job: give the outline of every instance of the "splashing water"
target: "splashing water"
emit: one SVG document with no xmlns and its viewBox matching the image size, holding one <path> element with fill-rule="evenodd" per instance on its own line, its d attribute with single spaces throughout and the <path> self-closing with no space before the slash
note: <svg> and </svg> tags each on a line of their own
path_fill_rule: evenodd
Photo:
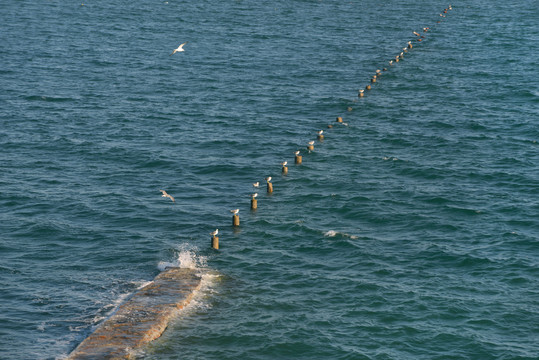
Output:
<svg viewBox="0 0 539 360">
<path fill-rule="evenodd" d="M 207 258 L 203 256 L 197 255 L 198 247 L 185 243 L 179 246 L 177 250 L 177 256 L 175 261 L 171 262 L 160 262 L 158 265 L 158 270 L 163 271 L 169 267 L 178 267 L 183 268 L 196 269 L 205 268 L 207 263 Z"/>
</svg>

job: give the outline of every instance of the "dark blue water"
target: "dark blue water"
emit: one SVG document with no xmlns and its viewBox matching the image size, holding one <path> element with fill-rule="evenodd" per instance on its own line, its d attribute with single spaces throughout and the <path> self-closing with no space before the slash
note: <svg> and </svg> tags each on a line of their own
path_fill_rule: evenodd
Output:
<svg viewBox="0 0 539 360">
<path fill-rule="evenodd" d="M 535 359 L 539 358 L 539 97 L 537 1 L 490 2 L 479 0 L 455 3 L 445 17 L 439 17 L 447 2 L 344 1 L 90 1 L 84 5 L 54 0 L 43 2 L 0 2 L 0 314 L 0 359 L 62 359 L 75 348 L 115 307 L 169 263 L 207 270 L 202 291 L 159 340 L 136 355 L 142 359 Z M 275 191 L 271 196 L 260 188 L 257 212 L 248 211 L 252 183 L 272 175 Z M 377 69 L 389 68 L 363 99 L 357 96 Z M 305 146 L 323 128 L 326 140 L 308 154 Z M 219 227 L 221 250 L 211 251 L 209 232 Z M 397 65 L 388 64 L 410 40 L 414 46 Z M 232 229 L 230 209 L 240 208 L 241 228 Z M 294 151 L 302 149 L 303 165 L 293 165 Z M 175 204 L 159 195 L 164 188 L 177 199 Z M 280 162 L 289 161 L 289 175 L 280 175 Z M 185 53 L 168 54 L 186 40 Z M 419 31 L 426 38 L 418 43 L 412 31 Z M 341 115 L 348 126 L 333 123 Z"/>
</svg>

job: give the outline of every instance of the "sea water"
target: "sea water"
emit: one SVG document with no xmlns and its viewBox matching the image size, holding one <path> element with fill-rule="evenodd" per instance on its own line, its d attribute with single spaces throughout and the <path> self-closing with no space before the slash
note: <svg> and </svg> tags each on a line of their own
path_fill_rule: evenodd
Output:
<svg viewBox="0 0 539 360">
<path fill-rule="evenodd" d="M 136 353 L 139 359 L 536 359 L 539 355 L 539 127 L 539 95 L 537 3 L 533 1 L 464 1 L 451 4 L 454 9 L 443 15 L 447 2 L 299 0 L 293 1 L 73 1 L 2 1 L 0 11 L 0 359 L 62 359 L 129 296 L 169 265 L 198 268 L 207 273 L 202 290 L 159 339 Z M 387 68 L 363 99 L 357 97 L 375 72 Z M 410 40 L 414 46 L 398 64 L 388 65 Z M 322 129 L 326 138 L 309 153 L 305 147 Z M 210 249 L 210 232 L 219 229 L 220 251 Z M 240 208 L 241 227 L 233 228 L 230 210 Z M 250 193 L 259 192 L 257 212 L 249 211 Z M 264 177 L 273 176 L 274 194 L 266 194 Z M 292 164 L 297 149 L 303 156 L 302 166 Z M 281 176 L 281 162 L 289 161 L 289 175 Z M 175 196 L 175 203 L 161 196 L 160 188 Z M 168 55 L 186 40 L 185 52 Z M 413 30 L 426 37 L 419 43 Z M 334 123 L 342 115 L 345 125 Z"/>
</svg>

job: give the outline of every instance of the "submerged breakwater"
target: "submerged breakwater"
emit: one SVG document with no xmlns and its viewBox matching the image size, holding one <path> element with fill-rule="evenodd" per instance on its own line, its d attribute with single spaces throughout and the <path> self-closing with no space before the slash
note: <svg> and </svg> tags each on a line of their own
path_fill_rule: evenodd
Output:
<svg viewBox="0 0 539 360">
<path fill-rule="evenodd" d="M 69 355 L 68 360 L 109 359 L 127 359 L 134 356 L 134 352 L 151 341 L 161 336 L 170 321 L 181 309 L 187 305 L 193 296 L 195 291 L 199 289 L 201 284 L 201 277 L 197 270 L 184 268 L 168 268 L 161 273 L 149 284 L 145 286 L 134 294 L 123 304 L 119 307 L 111 317 L 104 322 Z"/>
</svg>

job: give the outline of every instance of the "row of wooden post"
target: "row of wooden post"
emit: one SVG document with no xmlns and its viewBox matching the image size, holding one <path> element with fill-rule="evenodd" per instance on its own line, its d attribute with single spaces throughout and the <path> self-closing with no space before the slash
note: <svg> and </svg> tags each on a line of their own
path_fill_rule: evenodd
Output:
<svg viewBox="0 0 539 360">
<path fill-rule="evenodd" d="M 403 59 L 403 55 L 408 52 L 408 49 L 414 48 L 410 40 L 401 53 L 395 57 L 395 59 L 389 62 L 391 66 L 393 62 L 399 62 L 399 60 Z M 219 249 L 219 239 L 216 235 L 212 235 L 211 242 L 212 248 Z M 235 213 L 232 220 L 232 225 L 235 227 L 239 227 L 240 223 L 239 215 Z M 375 76 L 374 74 L 370 81 L 373 84 L 377 82 L 377 79 L 381 77 L 382 73 L 380 70 L 377 70 Z M 256 194 L 251 199 L 251 210 L 257 210 L 257 203 Z M 267 181 L 267 193 L 273 193 L 273 185 L 271 182 L 271 177 Z M 295 157 L 295 164 L 302 164 L 302 157 L 297 151 Z M 288 175 L 288 168 L 284 162 L 282 168 L 282 175 Z M 321 142 L 324 141 L 323 131 L 319 131 L 317 139 Z M 314 151 L 314 142 L 310 141 L 307 147 L 309 151 Z M 343 123 L 343 119 L 340 116 L 336 118 L 336 123 Z M 364 97 L 364 90 L 359 90 L 358 97 Z M 447 13 L 447 11 L 452 9 L 451 5 L 442 13 Z M 373 89 L 370 84 L 364 89 L 369 90 Z M 418 32 L 413 32 L 415 36 L 420 36 Z M 431 28 L 424 28 L 424 32 Z M 421 42 L 421 37 L 416 40 Z M 383 71 L 387 71 L 387 68 L 383 68 Z M 328 125 L 328 128 L 332 128 L 332 125 Z M 444 16 L 441 13 L 440 16 Z"/>
</svg>

